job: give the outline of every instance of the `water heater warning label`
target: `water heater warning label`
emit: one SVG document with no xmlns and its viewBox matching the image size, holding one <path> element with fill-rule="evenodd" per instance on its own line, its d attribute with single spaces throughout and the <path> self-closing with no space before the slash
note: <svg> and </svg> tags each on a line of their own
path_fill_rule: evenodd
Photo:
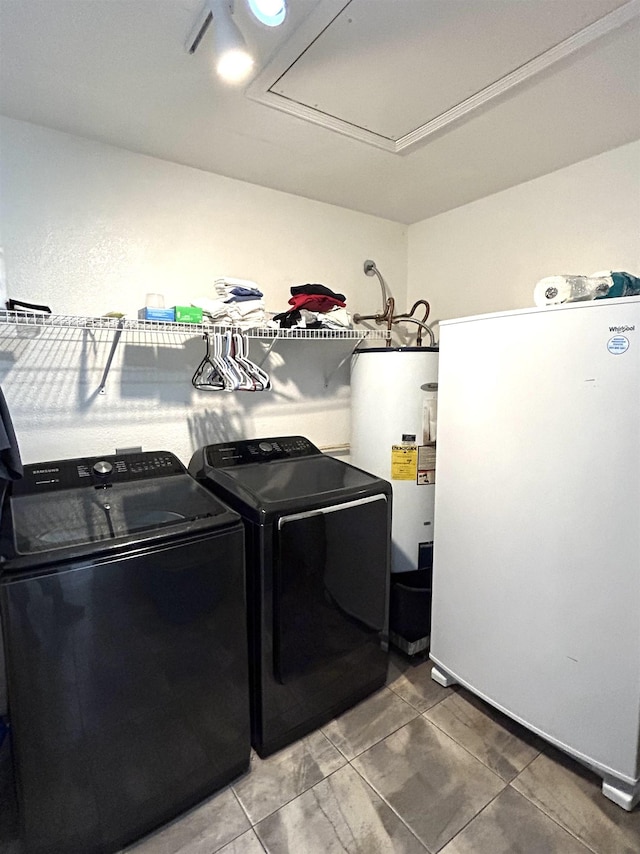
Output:
<svg viewBox="0 0 640 854">
<path fill-rule="evenodd" d="M 421 445 L 418 449 L 417 485 L 424 485 L 435 484 L 436 464 L 436 448 L 435 444 Z"/>
<path fill-rule="evenodd" d="M 417 446 L 413 445 L 393 445 L 391 456 L 391 476 L 392 480 L 404 480 L 415 481 L 417 476 L 418 452 Z"/>
</svg>

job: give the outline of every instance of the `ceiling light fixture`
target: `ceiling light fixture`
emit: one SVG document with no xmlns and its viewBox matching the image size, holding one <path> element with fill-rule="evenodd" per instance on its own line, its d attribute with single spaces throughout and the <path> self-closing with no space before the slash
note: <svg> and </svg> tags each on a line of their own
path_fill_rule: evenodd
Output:
<svg viewBox="0 0 640 854">
<path fill-rule="evenodd" d="M 247 0 L 248 5 L 250 10 L 257 20 L 269 27 L 275 27 L 280 25 L 284 22 L 287 11 L 286 0 Z"/>
<path fill-rule="evenodd" d="M 186 44 L 187 51 L 191 54 L 195 53 L 210 24 L 213 24 L 215 68 L 221 78 L 230 83 L 238 83 L 247 78 L 253 68 L 254 62 L 243 37 L 233 18 L 233 0 L 208 0 Z"/>
</svg>

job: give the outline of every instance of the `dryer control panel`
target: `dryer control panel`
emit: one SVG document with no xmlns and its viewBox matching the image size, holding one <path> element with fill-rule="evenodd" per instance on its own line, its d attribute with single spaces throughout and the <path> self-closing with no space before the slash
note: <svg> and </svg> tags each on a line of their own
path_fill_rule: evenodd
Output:
<svg viewBox="0 0 640 854">
<path fill-rule="evenodd" d="M 320 450 L 307 439 L 301 436 L 287 436 L 248 440 L 241 440 L 229 443 L 210 445 L 205 448 L 206 463 L 213 468 L 220 468 L 294 458 L 304 457 L 321 454 Z"/>
</svg>

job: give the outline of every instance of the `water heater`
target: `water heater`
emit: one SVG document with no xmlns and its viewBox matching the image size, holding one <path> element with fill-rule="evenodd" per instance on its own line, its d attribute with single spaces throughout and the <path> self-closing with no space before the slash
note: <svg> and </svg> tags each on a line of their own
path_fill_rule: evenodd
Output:
<svg viewBox="0 0 640 854">
<path fill-rule="evenodd" d="M 353 355 L 351 367 L 351 463 L 391 482 L 393 487 L 392 554 L 392 572 L 405 572 L 417 569 L 425 559 L 420 552 L 432 546 L 435 479 L 435 437 L 438 355 L 437 349 L 428 347 L 365 348 Z"/>
<path fill-rule="evenodd" d="M 392 636 L 396 635 L 396 644 L 412 655 L 426 647 L 429 634 L 435 486 L 435 446 L 436 434 L 438 349 L 430 347 L 365 348 L 353 354 L 351 366 L 351 463 L 391 482 L 393 489 L 392 524 L 392 579 L 390 625 Z"/>
</svg>

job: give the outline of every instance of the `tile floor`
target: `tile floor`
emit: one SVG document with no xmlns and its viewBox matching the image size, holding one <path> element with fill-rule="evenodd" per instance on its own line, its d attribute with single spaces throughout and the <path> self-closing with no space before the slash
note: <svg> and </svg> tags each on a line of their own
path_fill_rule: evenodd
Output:
<svg viewBox="0 0 640 854">
<path fill-rule="evenodd" d="M 251 772 L 177 821 L 127 849 L 126 854 L 328 854 L 343 852 L 350 854 L 436 854 L 588 854 L 637 854 L 640 850 L 640 808 L 629 814 L 600 795 L 600 779 L 462 689 L 443 689 L 430 679 L 430 662 L 413 663 L 393 653 L 386 687 L 316 732 L 263 761 L 253 754 Z M 19 844 L 3 836 L 0 821 L 0 850 L 20 854 Z"/>
</svg>

